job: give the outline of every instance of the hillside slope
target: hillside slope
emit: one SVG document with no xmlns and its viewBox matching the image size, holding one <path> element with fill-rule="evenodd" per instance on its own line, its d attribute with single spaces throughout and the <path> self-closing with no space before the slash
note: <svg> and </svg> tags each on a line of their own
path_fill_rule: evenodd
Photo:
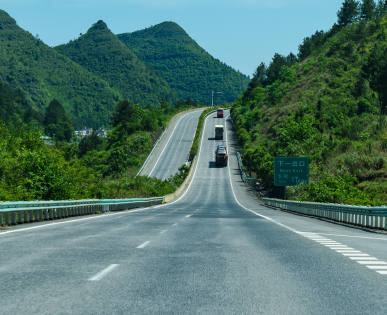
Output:
<svg viewBox="0 0 387 315">
<path fill-rule="evenodd" d="M 385 16 L 368 22 L 362 21 L 340 28 L 336 25 L 327 33 L 322 32 L 315 45 L 310 45 L 308 37 L 301 48 L 308 44 L 310 48 L 306 57 L 289 67 L 283 65 L 276 81 L 270 85 L 266 86 L 260 84 L 259 76 L 265 80 L 265 74 L 257 68 L 256 77 L 256 84 L 251 84 L 233 105 L 232 113 L 240 143 L 243 147 L 243 162 L 262 182 L 273 185 L 273 157 L 278 156 L 308 156 L 311 162 L 310 173 L 310 184 L 296 186 L 288 189 L 289 197 L 298 200 L 310 200 L 324 202 L 375 205 L 387 204 L 387 156 L 386 103 L 382 95 L 371 89 L 370 83 L 373 79 L 367 75 L 367 68 L 372 66 L 379 67 L 379 73 L 387 74 L 387 45 L 385 41 L 387 37 L 387 22 Z"/>
<path fill-rule="evenodd" d="M 108 124 L 108 120 L 119 98 L 123 98 L 119 92 L 111 88 L 107 82 L 89 72 L 76 63 L 72 61 L 19 27 L 14 19 L 9 16 L 5 11 L 0 10 L 0 79 L 14 88 L 21 88 L 35 107 L 42 111 L 52 99 L 57 98 L 63 105 L 75 124 L 79 126 L 86 125 L 97 127 Z"/>
<path fill-rule="evenodd" d="M 247 77 L 214 58 L 203 49 L 192 39 L 188 35 L 180 26 L 172 22 L 165 22 L 155 26 L 142 30 L 131 33 L 126 33 L 117 35 L 119 39 L 129 47 L 145 61 L 162 73 L 167 81 L 173 89 L 177 91 L 180 99 L 185 99 L 189 97 L 197 102 L 207 104 L 211 103 L 211 91 L 216 90 L 223 91 L 224 97 L 218 102 L 233 102 L 247 85 L 248 81 Z"/>
<path fill-rule="evenodd" d="M 113 87 L 120 91 L 123 97 L 143 106 L 150 104 L 159 104 L 163 97 L 171 103 L 177 99 L 177 93 L 173 91 L 165 80 L 159 73 L 148 66 L 142 61 L 108 29 L 107 25 L 102 21 L 98 21 L 86 33 L 70 43 L 54 47 L 57 51 L 62 53 L 89 71 L 102 78 L 108 82 Z"/>
</svg>

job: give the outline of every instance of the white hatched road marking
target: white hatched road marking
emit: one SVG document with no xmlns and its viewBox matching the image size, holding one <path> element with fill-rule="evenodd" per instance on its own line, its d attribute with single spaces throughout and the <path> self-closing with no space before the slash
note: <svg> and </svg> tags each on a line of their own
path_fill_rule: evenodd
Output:
<svg viewBox="0 0 387 315">
<path fill-rule="evenodd" d="M 92 277 L 87 280 L 92 281 L 99 281 L 101 279 L 117 267 L 120 265 L 118 264 L 111 264 L 106 268 Z"/>
<path fill-rule="evenodd" d="M 147 246 L 150 242 L 151 241 L 147 241 L 137 247 L 139 249 L 141 249 Z"/>
<path fill-rule="evenodd" d="M 327 238 L 319 236 L 318 234 L 313 233 L 309 233 L 297 232 L 310 240 L 316 241 L 315 242 L 331 249 L 354 261 L 358 262 L 359 264 L 366 265 L 366 267 L 379 273 L 380 274 L 387 275 L 387 263 L 383 261 L 379 261 L 376 257 L 371 257 L 367 254 L 364 254 L 359 251 L 347 246 L 343 244 Z"/>
</svg>

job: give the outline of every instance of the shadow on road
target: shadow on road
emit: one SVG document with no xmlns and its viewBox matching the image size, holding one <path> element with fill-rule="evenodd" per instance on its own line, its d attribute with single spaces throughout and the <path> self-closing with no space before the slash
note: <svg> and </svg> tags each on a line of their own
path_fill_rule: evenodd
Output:
<svg viewBox="0 0 387 315">
<path fill-rule="evenodd" d="M 216 163 L 215 161 L 209 161 L 209 168 L 217 168 Z"/>
</svg>

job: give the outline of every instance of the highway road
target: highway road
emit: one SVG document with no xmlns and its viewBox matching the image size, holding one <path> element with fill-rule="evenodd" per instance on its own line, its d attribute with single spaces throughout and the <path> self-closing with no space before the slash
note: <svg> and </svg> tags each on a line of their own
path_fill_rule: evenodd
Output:
<svg viewBox="0 0 387 315">
<path fill-rule="evenodd" d="M 184 113 L 174 119 L 150 157 L 140 175 L 159 178 L 160 179 L 166 179 L 178 172 L 178 168 L 188 161 L 188 157 L 189 153 L 195 133 L 199 117 L 203 110 L 191 111 L 193 112 Z"/>
<path fill-rule="evenodd" d="M 144 209 L 20 226 L 0 233 L 0 247 L 1 253 L 0 278 L 1 314 L 308 314 L 385 314 L 387 310 L 387 275 L 382 272 L 387 265 L 387 235 L 288 213 L 261 206 L 251 195 L 241 180 L 235 156 L 235 140 L 229 118 L 219 119 L 210 116 L 206 121 L 198 162 L 189 186 L 180 198 L 170 203 Z M 229 166 L 216 168 L 214 162 L 214 151 L 218 143 L 226 143 L 230 156 Z M 225 126 L 227 138 L 222 142 L 213 140 L 214 128 L 221 120 Z"/>
</svg>

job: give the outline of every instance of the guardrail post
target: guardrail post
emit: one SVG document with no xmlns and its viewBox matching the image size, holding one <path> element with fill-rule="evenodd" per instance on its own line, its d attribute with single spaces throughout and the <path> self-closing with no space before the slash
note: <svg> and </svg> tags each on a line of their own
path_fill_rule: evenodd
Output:
<svg viewBox="0 0 387 315">
<path fill-rule="evenodd" d="M 18 217 L 18 224 L 22 224 L 23 222 L 23 213 L 24 212 L 20 211 L 17 213 Z"/>
<path fill-rule="evenodd" d="M 39 220 L 39 211 L 37 210 L 35 210 L 35 221 L 38 222 Z"/>
<path fill-rule="evenodd" d="M 29 222 L 34 222 L 33 210 L 29 210 Z"/>
<path fill-rule="evenodd" d="M 12 214 L 12 225 L 16 225 L 16 211 L 13 211 Z"/>
<path fill-rule="evenodd" d="M 10 214 L 11 213 L 7 212 L 5 214 L 5 223 L 6 225 L 10 225 Z"/>
<path fill-rule="evenodd" d="M 1 227 L 4 223 L 3 222 L 3 214 L 1 211 L 0 216 L 0 225 Z"/>
</svg>

